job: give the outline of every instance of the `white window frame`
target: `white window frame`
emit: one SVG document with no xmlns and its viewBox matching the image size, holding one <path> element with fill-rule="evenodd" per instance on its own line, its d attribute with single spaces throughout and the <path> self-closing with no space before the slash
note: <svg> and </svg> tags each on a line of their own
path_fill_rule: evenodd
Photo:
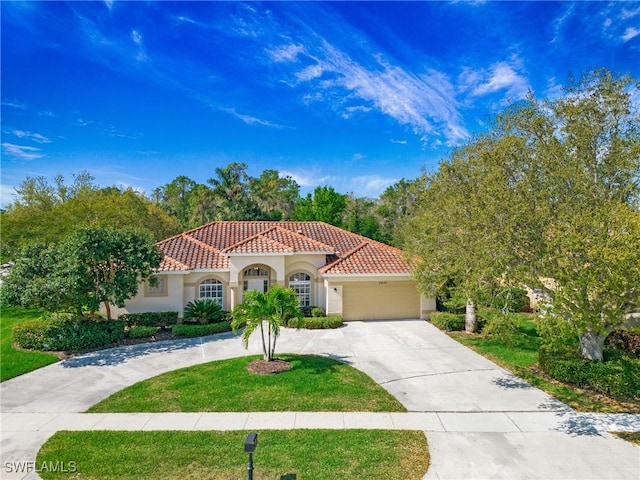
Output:
<svg viewBox="0 0 640 480">
<path fill-rule="evenodd" d="M 210 279 L 206 279 L 199 284 L 198 291 L 198 298 L 210 298 L 216 301 L 221 305 L 225 304 L 224 303 L 224 288 L 223 283 L 218 280 L 213 278 L 208 278 Z"/>
<path fill-rule="evenodd" d="M 298 272 L 290 275 L 289 278 L 289 288 L 293 289 L 297 293 L 299 306 L 303 307 L 312 305 L 312 279 L 310 275 L 304 272 Z"/>
</svg>

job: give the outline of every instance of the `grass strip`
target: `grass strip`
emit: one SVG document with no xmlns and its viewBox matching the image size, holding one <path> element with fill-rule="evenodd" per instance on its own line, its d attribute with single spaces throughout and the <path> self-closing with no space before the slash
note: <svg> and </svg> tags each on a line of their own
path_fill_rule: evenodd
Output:
<svg viewBox="0 0 640 480">
<path fill-rule="evenodd" d="M 47 441 L 38 454 L 36 466 L 42 479 L 123 480 L 160 479 L 173 480 L 226 480 L 246 478 L 247 455 L 243 451 L 243 442 L 248 432 L 114 432 L 110 431 L 74 432 L 65 431 L 57 433 Z M 423 433 L 415 431 L 349 430 L 271 430 L 258 433 L 258 446 L 254 456 L 254 477 L 263 480 L 322 480 L 351 479 L 420 480 L 427 471 L 429 460 L 427 441 Z M 57 466 L 58 472 L 45 471 Z"/>
</svg>

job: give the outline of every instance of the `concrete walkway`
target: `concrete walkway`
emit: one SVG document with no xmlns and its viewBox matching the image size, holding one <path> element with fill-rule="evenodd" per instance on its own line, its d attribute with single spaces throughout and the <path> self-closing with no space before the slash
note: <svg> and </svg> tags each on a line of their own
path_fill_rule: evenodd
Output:
<svg viewBox="0 0 640 480">
<path fill-rule="evenodd" d="M 427 435 L 432 463 L 424 479 L 640 479 L 640 449 L 611 435 L 606 431 L 640 431 L 640 415 L 579 414 L 454 341 L 428 323 L 420 321 L 394 321 L 389 322 L 353 322 L 340 329 L 328 331 L 304 331 L 284 330 L 279 342 L 278 352 L 327 355 L 342 360 L 367 373 L 402 402 L 410 413 L 331 413 L 289 412 L 267 413 L 183 413 L 83 414 L 90 406 L 126 386 L 167 371 L 204 362 L 258 353 L 259 345 L 253 341 L 249 353 L 242 348 L 240 339 L 227 334 L 201 339 L 184 340 L 117 348 L 73 358 L 0 384 L 1 411 L 0 430 L 2 435 L 0 457 L 3 478 L 40 478 L 33 473 L 16 475 L 6 472 L 5 462 L 32 462 L 40 446 L 57 430 L 251 430 L 309 428 L 370 428 L 423 430 Z"/>
</svg>

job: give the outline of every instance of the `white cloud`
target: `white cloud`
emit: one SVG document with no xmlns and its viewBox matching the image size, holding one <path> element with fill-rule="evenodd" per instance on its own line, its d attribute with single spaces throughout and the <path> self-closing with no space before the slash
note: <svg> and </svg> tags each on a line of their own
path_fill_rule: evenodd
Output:
<svg viewBox="0 0 640 480">
<path fill-rule="evenodd" d="M 44 155 L 39 148 L 28 146 L 18 145 L 6 142 L 1 144 L 4 154 L 13 157 L 17 158 L 21 160 L 33 160 L 44 157 Z"/>
<path fill-rule="evenodd" d="M 639 35 L 640 35 L 640 29 L 638 29 L 634 27 L 628 27 L 625 31 L 621 38 L 624 42 L 626 42 L 634 38 Z"/>
<path fill-rule="evenodd" d="M 298 173 L 284 170 L 280 172 L 280 177 L 291 177 L 300 187 L 315 187 L 334 183 L 337 177 L 326 175 L 320 176 L 317 171 L 313 170 L 302 173 Z"/>
<path fill-rule="evenodd" d="M 319 64 L 314 64 L 316 65 L 311 65 L 296 73 L 295 75 L 298 81 L 303 82 L 309 81 L 322 76 L 324 72 L 323 67 Z"/>
<path fill-rule="evenodd" d="M 144 47 L 142 35 L 138 31 L 134 29 L 131 33 L 131 38 L 133 42 L 138 48 L 136 58 L 137 62 L 147 62 L 148 58 Z"/>
<path fill-rule="evenodd" d="M 387 188 L 391 185 L 398 182 L 399 178 L 388 178 L 372 175 L 362 176 L 353 178 L 350 182 L 353 190 L 353 193 L 358 196 L 371 197 L 377 197 Z"/>
<path fill-rule="evenodd" d="M 104 0 L 104 2 L 107 8 L 110 10 L 112 9 L 114 2 L 114 0 Z"/>
<path fill-rule="evenodd" d="M 359 152 L 353 153 L 352 160 L 357 161 L 365 159 L 366 157 L 365 155 Z"/>
<path fill-rule="evenodd" d="M 409 143 L 405 140 L 399 140 L 391 139 L 391 143 L 402 145 L 406 145 Z"/>
<path fill-rule="evenodd" d="M 10 133 L 19 138 L 27 139 L 35 142 L 43 144 L 47 143 L 51 143 L 51 140 L 45 136 L 40 134 L 26 131 L 19 130 L 15 130 Z"/>
<path fill-rule="evenodd" d="M 295 61 L 299 55 L 305 51 L 303 46 L 299 44 L 289 44 L 289 45 L 278 47 L 273 49 L 267 50 L 268 55 L 270 56 L 273 61 L 280 63 L 280 62 Z"/>
<path fill-rule="evenodd" d="M 529 83 L 526 77 L 518 72 L 521 68 L 521 60 L 514 55 L 509 62 L 504 61 L 495 63 L 486 69 L 482 69 L 464 68 L 458 78 L 458 88 L 461 93 L 468 95 L 468 102 L 472 103 L 474 98 L 494 94 L 501 94 L 503 98 L 500 103 L 501 106 L 515 99 L 521 99 L 525 97 L 530 89 Z"/>
<path fill-rule="evenodd" d="M 274 128 L 280 129 L 284 128 L 283 126 L 269 121 L 252 116 L 238 113 L 235 109 L 231 108 L 227 108 L 222 110 L 249 125 L 259 125 Z"/>
</svg>

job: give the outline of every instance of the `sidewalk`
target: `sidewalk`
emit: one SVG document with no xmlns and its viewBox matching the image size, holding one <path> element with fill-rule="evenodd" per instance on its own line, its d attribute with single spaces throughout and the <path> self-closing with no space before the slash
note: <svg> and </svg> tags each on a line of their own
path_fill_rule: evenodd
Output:
<svg viewBox="0 0 640 480">
<path fill-rule="evenodd" d="M 164 431 L 169 430 L 192 431 L 205 430 L 226 431 L 230 430 L 303 429 L 361 429 L 416 430 L 427 432 L 466 432 L 489 433 L 526 432 L 562 432 L 583 435 L 598 435 L 613 431 L 621 432 L 640 431 L 640 415 L 563 412 L 536 413 L 530 412 L 431 412 L 383 413 L 361 412 L 315 412 L 177 413 L 163 413 L 9 413 L 2 416 L 0 427 L 3 432 L 33 433 L 38 432 L 54 433 L 61 430 L 76 431 Z"/>
</svg>

